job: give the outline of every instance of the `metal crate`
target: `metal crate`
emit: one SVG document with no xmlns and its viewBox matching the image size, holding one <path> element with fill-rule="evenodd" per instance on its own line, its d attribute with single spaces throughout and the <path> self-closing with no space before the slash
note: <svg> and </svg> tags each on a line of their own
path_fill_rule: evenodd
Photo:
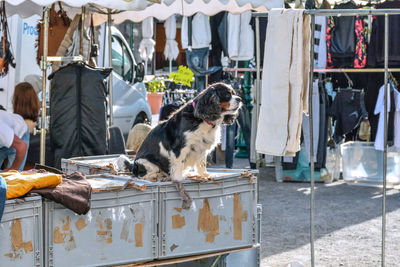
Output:
<svg viewBox="0 0 400 267">
<path fill-rule="evenodd" d="M 257 170 L 250 173 L 251 178 L 242 170 L 209 169 L 210 174 L 216 177 L 212 181 L 203 183 L 188 181 L 184 181 L 184 186 L 193 201 L 189 210 L 182 210 L 182 199 L 177 192 L 175 185 L 171 183 L 160 183 L 159 208 L 160 228 L 159 245 L 159 258 L 168 258 L 207 253 L 251 246 L 258 243 L 257 230 Z"/>
<path fill-rule="evenodd" d="M 43 266 L 43 250 L 42 252 L 43 242 L 42 215 L 42 201 L 40 196 L 34 196 L 21 199 L 6 200 L 5 208 L 0 225 L 0 266 L 4 267 L 9 266 L 34 266 L 36 267 Z"/>
<path fill-rule="evenodd" d="M 112 167 L 110 167 L 110 163 L 114 163 L 119 158 L 120 154 L 116 154 L 112 155 L 89 156 L 81 157 L 76 157 L 68 159 L 61 159 L 61 166 L 63 172 L 70 173 L 77 171 L 87 175 L 109 173 L 112 171 Z M 133 159 L 133 156 L 125 155 L 128 157 Z"/>
<path fill-rule="evenodd" d="M 158 187 L 149 182 L 133 178 L 135 188 L 145 185 L 146 189 L 142 191 L 132 188 L 121 190 L 115 190 L 123 187 L 133 179 L 129 177 L 106 175 L 100 175 L 88 179 L 92 186 L 93 190 L 91 198 L 91 210 L 85 215 L 78 215 L 60 205 L 50 201 L 44 201 L 45 224 L 48 228 L 45 233 L 46 266 L 95 266 L 114 265 L 154 260 L 158 255 L 158 242 L 156 225 L 158 221 Z"/>
</svg>

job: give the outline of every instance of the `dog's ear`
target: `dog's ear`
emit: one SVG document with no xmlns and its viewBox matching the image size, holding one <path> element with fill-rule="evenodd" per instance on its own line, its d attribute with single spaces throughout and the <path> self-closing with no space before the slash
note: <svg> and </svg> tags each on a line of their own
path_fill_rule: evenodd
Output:
<svg viewBox="0 0 400 267">
<path fill-rule="evenodd" d="M 237 115 L 231 114 L 227 115 L 225 115 L 223 120 L 223 124 L 229 125 L 233 124 L 237 117 Z"/>
<path fill-rule="evenodd" d="M 221 115 L 222 110 L 219 99 L 218 95 L 216 94 L 214 90 L 210 91 L 212 90 L 206 92 L 197 99 L 195 105 L 194 116 L 201 119 L 205 120 L 214 121 L 219 119 Z"/>
</svg>

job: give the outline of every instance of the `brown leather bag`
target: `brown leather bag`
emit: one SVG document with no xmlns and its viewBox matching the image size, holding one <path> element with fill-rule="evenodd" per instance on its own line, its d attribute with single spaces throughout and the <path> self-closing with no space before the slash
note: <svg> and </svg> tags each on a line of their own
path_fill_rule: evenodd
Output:
<svg viewBox="0 0 400 267">
<path fill-rule="evenodd" d="M 61 2 L 58 2 L 60 9 L 57 13 L 55 10 L 55 4 L 52 5 L 50 10 L 49 19 L 48 44 L 48 56 L 56 56 L 57 51 L 70 25 L 71 21 L 62 7 Z M 43 21 L 40 21 L 37 27 L 39 33 L 38 42 L 37 49 L 38 47 L 37 54 L 37 62 L 39 66 L 40 64 L 41 58 L 43 54 Z"/>
</svg>

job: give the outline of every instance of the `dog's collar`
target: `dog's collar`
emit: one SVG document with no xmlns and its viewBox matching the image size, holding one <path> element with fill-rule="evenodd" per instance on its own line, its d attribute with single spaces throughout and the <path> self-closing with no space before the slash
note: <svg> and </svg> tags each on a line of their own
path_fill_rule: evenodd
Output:
<svg viewBox="0 0 400 267">
<path fill-rule="evenodd" d="M 212 122 L 208 120 L 204 120 L 206 123 L 210 125 L 214 128 L 215 126 L 216 125 Z M 196 105 L 194 100 L 192 103 L 193 108 L 195 108 L 195 104 Z"/>
</svg>

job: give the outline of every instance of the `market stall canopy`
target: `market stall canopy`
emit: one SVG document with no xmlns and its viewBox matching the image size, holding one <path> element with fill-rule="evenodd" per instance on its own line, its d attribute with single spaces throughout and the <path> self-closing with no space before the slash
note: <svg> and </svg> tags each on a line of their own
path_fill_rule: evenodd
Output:
<svg viewBox="0 0 400 267">
<path fill-rule="evenodd" d="M 279 7 L 283 7 L 283 0 L 66 0 L 62 1 L 63 7 L 67 12 L 68 16 L 72 18 L 81 11 L 80 7 L 85 6 L 90 12 L 94 12 L 98 11 L 106 13 L 111 11 L 114 23 L 118 24 L 126 20 L 130 20 L 136 22 L 142 21 L 150 16 L 160 20 L 165 20 L 175 14 L 186 16 L 190 16 L 199 12 L 209 16 L 214 15 L 222 11 L 228 11 L 233 14 L 238 14 L 248 10 L 262 11 L 266 11 L 271 8 Z M 42 16 L 43 6 L 49 6 L 59 1 L 51 0 L 5 0 L 7 15 L 9 16 L 17 14 L 23 17 L 28 17 L 36 14 Z M 98 13 L 94 17 L 94 23 L 97 25 L 101 24 L 107 20 L 107 15 Z"/>
</svg>

